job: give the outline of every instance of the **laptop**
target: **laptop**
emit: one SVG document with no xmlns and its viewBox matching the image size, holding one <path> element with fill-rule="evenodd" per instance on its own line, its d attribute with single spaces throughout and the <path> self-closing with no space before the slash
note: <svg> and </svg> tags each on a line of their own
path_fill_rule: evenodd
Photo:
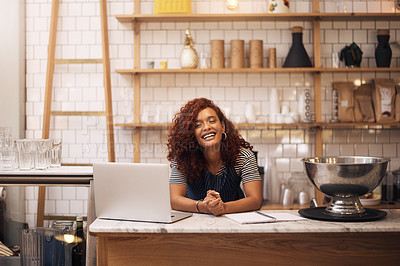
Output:
<svg viewBox="0 0 400 266">
<path fill-rule="evenodd" d="M 93 163 L 95 207 L 96 217 L 104 219 L 123 220 L 162 223 L 172 223 L 185 218 L 192 216 L 192 213 L 175 211 L 171 210 L 169 187 L 169 166 L 165 164 L 131 163 Z"/>
</svg>

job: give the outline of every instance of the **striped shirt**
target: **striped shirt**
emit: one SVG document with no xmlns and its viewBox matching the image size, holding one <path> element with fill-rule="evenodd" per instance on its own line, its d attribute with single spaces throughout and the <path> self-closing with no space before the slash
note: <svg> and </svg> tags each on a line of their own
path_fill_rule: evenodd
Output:
<svg viewBox="0 0 400 266">
<path fill-rule="evenodd" d="M 175 184 L 187 186 L 186 197 L 196 200 L 203 199 L 206 195 L 208 190 L 214 190 L 220 193 L 221 198 L 225 202 L 237 200 L 245 197 L 245 196 L 241 188 L 241 184 L 261 179 L 259 174 L 255 156 L 253 152 L 249 149 L 241 148 L 241 149 L 234 166 L 228 166 L 224 163 L 220 170 L 214 175 L 205 169 L 202 172 L 202 179 L 198 182 L 189 182 L 186 175 L 177 170 L 175 161 L 172 164 L 170 179 L 170 184 Z"/>
</svg>

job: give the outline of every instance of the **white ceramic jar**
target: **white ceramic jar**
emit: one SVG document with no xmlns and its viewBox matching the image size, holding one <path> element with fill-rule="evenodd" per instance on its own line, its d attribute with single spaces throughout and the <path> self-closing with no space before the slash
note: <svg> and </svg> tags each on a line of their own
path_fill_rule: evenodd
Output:
<svg viewBox="0 0 400 266">
<path fill-rule="evenodd" d="M 289 0 L 268 0 L 268 13 L 289 13 L 290 11 L 290 5 Z"/>
</svg>

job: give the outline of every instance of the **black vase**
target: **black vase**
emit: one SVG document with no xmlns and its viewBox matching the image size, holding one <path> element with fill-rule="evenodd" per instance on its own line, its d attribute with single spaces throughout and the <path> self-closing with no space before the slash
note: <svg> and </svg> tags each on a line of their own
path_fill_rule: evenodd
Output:
<svg viewBox="0 0 400 266">
<path fill-rule="evenodd" d="M 378 30 L 377 38 L 378 40 L 378 44 L 375 50 L 375 58 L 377 67 L 390 67 L 391 59 L 392 55 L 392 51 L 389 44 L 389 40 L 390 36 L 389 34 L 389 30 Z"/>
<path fill-rule="evenodd" d="M 303 36 L 302 27 L 293 27 L 292 32 L 292 45 L 287 56 L 285 61 L 283 65 L 283 67 L 312 67 L 312 65 L 308 55 L 304 47 L 302 37 L 303 39 Z"/>
</svg>

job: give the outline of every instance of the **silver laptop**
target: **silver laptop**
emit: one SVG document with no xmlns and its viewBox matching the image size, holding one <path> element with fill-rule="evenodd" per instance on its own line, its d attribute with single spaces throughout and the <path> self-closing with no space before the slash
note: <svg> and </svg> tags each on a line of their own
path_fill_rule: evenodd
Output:
<svg viewBox="0 0 400 266">
<path fill-rule="evenodd" d="M 138 221 L 164 223 L 171 223 L 191 216 L 192 213 L 173 211 L 171 209 L 169 187 L 169 166 L 165 164 L 129 163 L 93 163 L 95 204 L 96 216 L 99 218 L 108 219 Z"/>
</svg>

